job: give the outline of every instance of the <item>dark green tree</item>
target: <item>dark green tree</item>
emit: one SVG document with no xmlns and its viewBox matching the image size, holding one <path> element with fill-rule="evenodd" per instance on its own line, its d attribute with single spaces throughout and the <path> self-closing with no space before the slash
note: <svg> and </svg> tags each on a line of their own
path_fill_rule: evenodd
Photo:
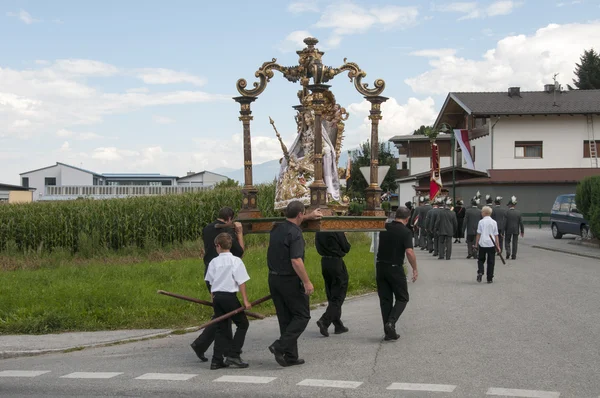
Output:
<svg viewBox="0 0 600 398">
<path fill-rule="evenodd" d="M 231 188 L 235 188 L 240 186 L 238 182 L 238 181 L 228 178 L 228 179 L 217 183 L 214 185 L 214 189 Z"/>
<path fill-rule="evenodd" d="M 370 165 L 370 158 L 371 146 L 369 140 L 360 145 L 358 149 L 351 151 L 350 155 L 351 161 L 351 176 L 347 183 L 347 191 L 350 198 L 356 197 L 361 198 L 365 198 L 365 190 L 368 186 L 366 181 L 359 168 Z M 384 192 L 395 192 L 397 189 L 397 184 L 395 180 L 397 165 L 396 159 L 392 145 L 388 142 L 379 142 L 379 166 L 390 166 L 390 169 L 380 186 Z"/>
<path fill-rule="evenodd" d="M 413 135 L 428 135 L 432 133 L 433 127 L 431 126 L 427 126 L 421 125 L 418 129 L 414 130 Z"/>
<path fill-rule="evenodd" d="M 592 49 L 586 50 L 580 58 L 580 63 L 576 63 L 576 67 L 574 71 L 576 78 L 572 80 L 577 89 L 584 90 L 600 89 L 600 55 Z"/>
</svg>

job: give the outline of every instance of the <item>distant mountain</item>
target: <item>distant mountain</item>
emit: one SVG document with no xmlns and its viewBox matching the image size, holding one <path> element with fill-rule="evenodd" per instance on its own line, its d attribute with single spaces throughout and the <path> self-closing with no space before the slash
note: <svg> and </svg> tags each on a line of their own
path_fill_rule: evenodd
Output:
<svg viewBox="0 0 600 398">
<path fill-rule="evenodd" d="M 272 182 L 278 175 L 280 166 L 279 159 L 269 161 L 259 164 L 253 165 L 253 182 L 256 184 Z M 239 169 L 219 168 L 210 171 L 224 175 L 231 179 L 235 180 L 242 184 L 244 183 L 244 168 Z M 346 168 L 348 156 L 347 151 L 340 152 L 339 167 Z"/>
</svg>

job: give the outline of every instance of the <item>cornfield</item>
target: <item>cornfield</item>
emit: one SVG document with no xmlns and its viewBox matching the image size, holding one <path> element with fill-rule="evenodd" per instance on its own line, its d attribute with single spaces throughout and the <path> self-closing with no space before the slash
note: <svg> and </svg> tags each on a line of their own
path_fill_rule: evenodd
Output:
<svg viewBox="0 0 600 398">
<path fill-rule="evenodd" d="M 50 252 L 57 248 L 66 249 L 75 254 L 84 240 L 92 240 L 95 245 L 116 250 L 132 246 L 143 248 L 150 244 L 162 246 L 200 239 L 203 227 L 215 219 L 221 206 L 229 206 L 237 210 L 243 198 L 239 188 L 221 188 L 203 192 L 175 195 L 136 197 L 121 199 L 99 200 L 79 200 L 64 202 L 43 202 L 0 206 L 0 252 L 13 248 L 21 252 L 36 251 Z M 259 186 L 259 206 L 264 217 L 276 216 L 273 206 L 275 188 L 273 184 Z"/>
</svg>

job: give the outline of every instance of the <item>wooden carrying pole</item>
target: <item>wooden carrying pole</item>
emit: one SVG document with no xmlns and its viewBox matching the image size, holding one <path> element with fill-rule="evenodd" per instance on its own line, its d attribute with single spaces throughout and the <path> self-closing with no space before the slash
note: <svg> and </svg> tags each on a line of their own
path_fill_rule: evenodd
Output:
<svg viewBox="0 0 600 398">
<path fill-rule="evenodd" d="M 493 242 L 501 260 L 504 265 L 506 265 L 505 259 L 503 257 L 500 249 L 496 243 L 496 241 L 493 235 L 489 235 Z"/>
<path fill-rule="evenodd" d="M 208 306 L 213 307 L 213 303 L 209 301 L 193 298 L 161 290 L 158 290 L 157 293 L 160 294 L 176 298 L 183 300 L 192 302 Z M 265 317 L 264 315 L 252 312 L 245 311 L 248 316 L 258 319 L 264 319 Z"/>
<path fill-rule="evenodd" d="M 235 315 L 239 313 L 244 311 L 244 307 L 242 305 L 242 307 L 223 315 L 216 318 L 200 326 L 199 329 L 202 329 L 230 318 Z M 252 306 L 258 305 L 262 303 L 271 299 L 271 295 L 268 295 L 251 303 Z"/>
</svg>

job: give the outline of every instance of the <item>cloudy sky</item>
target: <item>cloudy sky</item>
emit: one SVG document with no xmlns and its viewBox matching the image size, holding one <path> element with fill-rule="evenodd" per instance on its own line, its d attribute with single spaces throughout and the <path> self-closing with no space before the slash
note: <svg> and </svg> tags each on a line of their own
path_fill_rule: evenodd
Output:
<svg viewBox="0 0 600 398">
<path fill-rule="evenodd" d="M 0 182 L 19 184 L 19 173 L 53 164 L 59 161 L 100 172 L 155 172 L 176 175 L 224 167 L 239 168 L 242 164 L 241 124 L 237 119 L 239 107 L 231 98 L 236 95 L 235 82 L 242 77 L 253 83 L 254 72 L 265 61 L 275 58 L 283 65 L 295 65 L 303 37 L 317 37 L 327 65 L 340 66 L 345 56 L 366 71 L 368 83 L 383 77 L 389 99 L 383 107 L 382 138 L 411 133 L 413 129 L 432 122 L 449 91 L 504 91 L 510 86 L 519 86 L 524 90 L 539 90 L 556 72 L 563 86 L 571 82 L 574 66 L 583 50 L 600 45 L 600 0 L 580 0 L 466 1 L 462 2 L 385 0 L 332 2 L 324 0 L 286 2 L 282 0 L 241 1 L 133 1 L 2 0 L 0 8 Z M 292 106 L 297 104 L 297 87 L 277 74 L 253 106 L 253 157 L 256 164 L 280 157 L 280 149 L 268 120 L 271 115 L 287 144 L 291 143 L 295 130 Z M 367 105 L 343 74 L 331 82 L 338 101 L 350 111 L 345 142 L 347 149 L 368 138 Z"/>
</svg>

